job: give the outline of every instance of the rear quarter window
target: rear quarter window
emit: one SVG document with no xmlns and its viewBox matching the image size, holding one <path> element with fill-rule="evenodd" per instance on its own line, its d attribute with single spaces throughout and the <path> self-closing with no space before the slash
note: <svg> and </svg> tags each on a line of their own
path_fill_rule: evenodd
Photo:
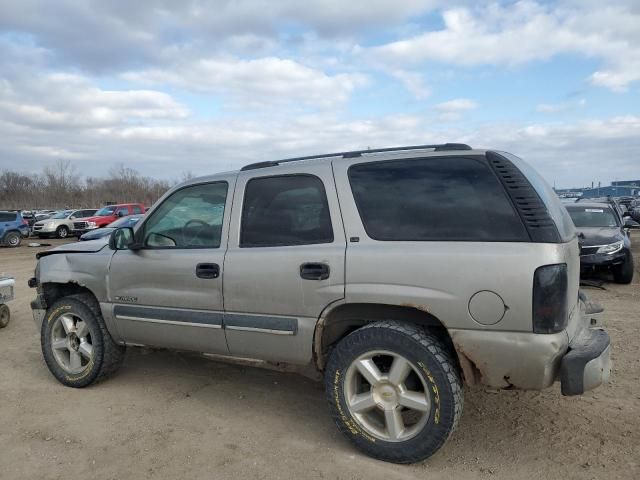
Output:
<svg viewBox="0 0 640 480">
<path fill-rule="evenodd" d="M 479 159 L 464 157 L 429 157 L 425 158 L 362 163 L 349 167 L 348 175 L 355 201 L 367 234 L 375 240 L 392 241 L 530 241 L 526 230 L 499 181 L 486 163 Z"/>
<path fill-rule="evenodd" d="M 5 212 L 0 212 L 0 222 L 11 222 L 16 221 L 17 217 L 17 213 Z"/>
</svg>

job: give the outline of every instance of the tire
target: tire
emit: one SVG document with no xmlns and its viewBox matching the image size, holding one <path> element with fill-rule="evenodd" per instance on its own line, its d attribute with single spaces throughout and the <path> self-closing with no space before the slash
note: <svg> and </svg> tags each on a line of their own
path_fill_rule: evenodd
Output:
<svg viewBox="0 0 640 480">
<path fill-rule="evenodd" d="M 124 359 L 125 348 L 115 343 L 107 329 L 99 309 L 99 305 L 90 294 L 75 294 L 57 300 L 47 311 L 41 332 L 41 346 L 46 364 L 53 376 L 60 382 L 69 387 L 80 388 L 100 382 L 117 371 Z M 89 356 L 87 343 L 91 348 Z M 71 319 L 71 326 L 66 322 Z"/>
<path fill-rule="evenodd" d="M 8 324 L 10 321 L 10 316 L 11 318 L 9 306 L 5 304 L 0 304 L 0 328 L 5 328 Z"/>
<path fill-rule="evenodd" d="M 613 272 L 615 282 L 622 284 L 629 284 L 632 282 L 634 274 L 634 266 L 633 257 L 631 252 L 627 252 L 626 258 L 623 264 L 616 266 Z"/>
<path fill-rule="evenodd" d="M 454 354 L 434 335 L 413 324 L 394 321 L 382 321 L 369 324 L 353 332 L 339 342 L 331 353 L 325 373 L 325 381 L 328 403 L 338 429 L 359 449 L 374 458 L 395 463 L 414 463 L 428 458 L 442 447 L 456 427 L 463 409 L 463 394 L 461 378 Z M 383 380 L 372 387 L 373 383 L 368 382 L 357 365 L 370 364 L 368 358 L 378 368 L 376 375 L 382 374 Z M 393 367 L 400 358 L 408 363 L 408 375 L 398 382 L 391 382 Z M 420 399 L 420 411 L 406 408 L 408 395 Z M 356 395 L 365 399 L 356 401 Z M 400 422 L 392 420 L 400 417 Z M 401 405 L 393 406 L 396 401 Z"/>
<path fill-rule="evenodd" d="M 7 246 L 13 248 L 20 246 L 21 242 L 21 234 L 17 232 L 13 231 L 11 231 L 6 234 L 3 240 L 3 243 Z"/>
<path fill-rule="evenodd" d="M 61 239 L 66 238 L 69 236 L 69 230 L 66 226 L 62 225 L 63 226 L 59 226 L 56 230 L 56 237 Z"/>
</svg>

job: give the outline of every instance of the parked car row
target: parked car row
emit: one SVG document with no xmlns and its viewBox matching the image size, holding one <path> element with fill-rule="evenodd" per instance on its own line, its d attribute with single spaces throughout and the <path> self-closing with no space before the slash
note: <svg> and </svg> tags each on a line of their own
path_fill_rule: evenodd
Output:
<svg viewBox="0 0 640 480">
<path fill-rule="evenodd" d="M 115 222 L 120 226 L 133 226 L 146 210 L 143 204 L 135 203 L 128 203 L 108 206 L 98 209 L 73 209 L 54 211 L 43 210 L 33 211 L 0 211 L 0 245 L 15 247 L 19 246 L 23 238 L 27 238 L 31 235 L 41 238 L 64 238 L 75 236 L 82 240 L 98 238 L 108 235 L 111 230 L 105 228 Z M 122 224 L 117 222 L 126 219 Z"/>
<path fill-rule="evenodd" d="M 632 282 L 634 271 L 634 263 L 630 243 L 630 230 L 640 228 L 640 224 L 633 219 L 631 211 L 626 208 L 621 208 L 621 204 L 614 199 L 605 199 L 605 202 L 583 201 L 565 205 L 577 230 L 580 248 L 580 265 L 581 275 L 587 275 L 600 271 L 608 271 L 612 273 L 614 280 L 618 283 L 628 284 Z"/>
</svg>

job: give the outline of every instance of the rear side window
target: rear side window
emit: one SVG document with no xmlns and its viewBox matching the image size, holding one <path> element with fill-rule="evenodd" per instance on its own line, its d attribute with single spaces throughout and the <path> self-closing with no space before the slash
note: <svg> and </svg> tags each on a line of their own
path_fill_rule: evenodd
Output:
<svg viewBox="0 0 640 480">
<path fill-rule="evenodd" d="M 6 212 L 0 212 L 0 222 L 11 222 L 15 221 L 17 217 L 16 213 Z"/>
<path fill-rule="evenodd" d="M 524 227 L 499 181 L 487 165 L 480 160 L 461 157 L 432 158 L 400 160 L 356 164 L 349 168 L 348 174 L 355 201 L 367 233 L 373 239 L 387 241 L 528 241 L 529 237 Z"/>
<path fill-rule="evenodd" d="M 240 247 L 262 247 L 330 243 L 334 240 L 327 199 L 323 183 L 318 177 L 307 175 L 288 175 L 250 179 L 246 186 L 242 217 L 242 225 L 240 243 Z"/>
<path fill-rule="evenodd" d="M 135 206 L 132 206 L 132 210 L 133 214 L 141 214 L 142 212 L 141 208 L 137 205 L 133 205 Z"/>
</svg>

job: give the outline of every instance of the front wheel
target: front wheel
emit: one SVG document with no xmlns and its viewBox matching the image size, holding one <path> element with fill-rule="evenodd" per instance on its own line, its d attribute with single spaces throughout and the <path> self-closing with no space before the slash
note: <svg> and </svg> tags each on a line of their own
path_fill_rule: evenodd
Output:
<svg viewBox="0 0 640 480">
<path fill-rule="evenodd" d="M 331 353 L 325 374 L 325 381 L 329 405 L 337 425 L 344 435 L 360 449 L 375 458 L 396 463 L 412 463 L 426 459 L 442 447 L 455 428 L 462 411 L 463 401 L 462 384 L 454 356 L 438 338 L 413 324 L 391 321 L 371 323 L 355 331 L 340 341 Z"/>
<path fill-rule="evenodd" d="M 66 226 L 62 225 L 64 226 L 59 226 L 56 231 L 56 234 L 57 238 L 62 238 L 60 239 L 67 238 L 69 234 L 69 230 Z"/>
<path fill-rule="evenodd" d="M 97 303 L 90 294 L 77 294 L 59 299 L 48 309 L 41 331 L 41 345 L 45 361 L 49 369 L 56 379 L 66 386 L 79 388 L 98 382 L 117 370 L 124 358 L 124 348 L 114 342 L 105 325 Z"/>
<path fill-rule="evenodd" d="M 634 265 L 633 258 L 631 252 L 628 252 L 625 259 L 624 263 L 615 267 L 613 274 L 614 274 L 614 279 L 616 283 L 627 284 L 631 283 L 633 279 L 634 271 Z"/>
</svg>

